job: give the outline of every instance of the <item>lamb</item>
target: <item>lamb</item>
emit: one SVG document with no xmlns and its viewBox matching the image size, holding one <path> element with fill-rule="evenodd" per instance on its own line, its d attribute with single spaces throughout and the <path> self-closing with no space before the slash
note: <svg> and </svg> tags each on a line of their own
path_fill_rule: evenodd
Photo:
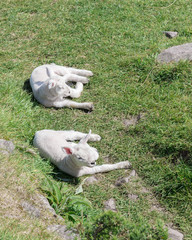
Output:
<svg viewBox="0 0 192 240">
<path fill-rule="evenodd" d="M 88 145 L 87 142 L 90 141 L 100 141 L 101 137 L 96 134 L 92 134 L 91 131 L 87 134 L 72 130 L 68 131 L 41 130 L 36 132 L 33 142 L 34 146 L 38 149 L 42 157 L 47 158 L 61 170 L 66 173 L 75 177 L 80 177 L 80 176 L 93 174 L 111 171 L 117 169 L 122 169 L 132 167 L 129 161 L 120 162 L 115 164 L 107 164 L 96 166 L 96 161 L 99 157 L 97 149 Z M 81 140 L 78 143 L 72 142 L 77 140 Z"/>
<path fill-rule="evenodd" d="M 53 63 L 54 64 L 48 64 L 40 66 L 34 69 L 31 75 L 30 80 L 30 84 L 35 98 L 39 102 L 46 107 L 53 107 L 60 108 L 64 107 L 77 108 L 89 110 L 93 110 L 93 103 L 89 102 L 80 103 L 66 99 L 67 97 L 74 98 L 79 98 L 83 90 L 83 85 L 89 82 L 88 77 L 94 76 L 92 72 L 87 70 L 83 70 L 67 67 L 57 65 Z M 69 82 L 76 82 L 75 88 L 69 87 Z"/>
</svg>

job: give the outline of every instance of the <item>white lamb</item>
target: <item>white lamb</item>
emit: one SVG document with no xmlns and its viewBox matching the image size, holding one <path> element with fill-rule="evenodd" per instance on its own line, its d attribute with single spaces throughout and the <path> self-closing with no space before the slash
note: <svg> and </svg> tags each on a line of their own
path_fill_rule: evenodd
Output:
<svg viewBox="0 0 192 240">
<path fill-rule="evenodd" d="M 85 175 L 98 173 L 111 171 L 117 169 L 122 169 L 132 167 L 129 161 L 120 162 L 115 164 L 107 164 L 96 166 L 96 161 L 99 157 L 98 150 L 88 145 L 86 141 L 100 141 L 101 137 L 96 134 L 91 134 L 91 131 L 87 134 L 76 131 L 70 130 L 72 131 L 62 131 L 46 130 L 42 130 L 36 132 L 33 143 L 35 147 L 39 150 L 41 156 L 47 158 L 61 170 L 66 173 L 75 177 L 79 177 Z M 73 142 L 72 141 L 80 140 L 78 144 Z"/>
<path fill-rule="evenodd" d="M 91 71 L 72 68 L 61 66 L 54 64 L 47 64 L 38 67 L 34 69 L 31 75 L 30 79 L 30 83 L 34 96 L 40 103 L 46 107 L 54 107 L 59 108 L 63 107 L 78 108 L 89 110 L 93 110 L 93 103 L 89 102 L 79 103 L 66 99 L 67 97 L 74 98 L 79 98 L 83 90 L 83 84 L 88 83 L 89 81 L 88 77 L 90 77 L 94 74 Z M 66 82 L 76 82 L 75 88 L 70 87 Z"/>
</svg>

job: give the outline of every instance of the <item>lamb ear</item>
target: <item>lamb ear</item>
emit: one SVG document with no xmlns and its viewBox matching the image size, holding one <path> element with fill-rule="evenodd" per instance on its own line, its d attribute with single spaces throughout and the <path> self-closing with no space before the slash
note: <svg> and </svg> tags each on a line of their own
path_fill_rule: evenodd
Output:
<svg viewBox="0 0 192 240">
<path fill-rule="evenodd" d="M 62 150 L 68 154 L 72 154 L 72 150 L 70 148 L 66 147 L 62 147 Z"/>
<path fill-rule="evenodd" d="M 56 82 L 54 80 L 50 80 L 48 84 L 48 89 L 54 88 L 56 86 Z"/>
<path fill-rule="evenodd" d="M 47 74 L 49 78 L 51 78 L 55 75 L 54 71 L 50 68 L 46 67 Z"/>
<path fill-rule="evenodd" d="M 91 129 L 88 134 L 83 138 L 81 139 L 79 143 L 83 144 L 87 143 L 87 142 L 91 136 Z"/>
</svg>

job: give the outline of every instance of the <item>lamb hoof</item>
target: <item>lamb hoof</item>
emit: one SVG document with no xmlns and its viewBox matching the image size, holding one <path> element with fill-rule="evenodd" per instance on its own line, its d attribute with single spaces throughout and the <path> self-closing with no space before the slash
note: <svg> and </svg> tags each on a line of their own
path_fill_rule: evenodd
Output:
<svg viewBox="0 0 192 240">
<path fill-rule="evenodd" d="M 96 134 L 92 134 L 92 137 L 93 141 L 100 141 L 101 139 L 101 137 L 100 136 Z"/>
<path fill-rule="evenodd" d="M 126 161 L 125 164 L 125 168 L 131 168 L 132 166 L 130 162 L 128 161 Z"/>
<path fill-rule="evenodd" d="M 93 72 L 92 71 L 88 71 L 88 75 L 89 77 L 93 76 Z"/>
<path fill-rule="evenodd" d="M 83 75 L 87 77 L 92 77 L 93 76 L 93 72 L 88 70 L 85 70 Z"/>
<path fill-rule="evenodd" d="M 129 161 L 125 161 L 123 162 L 119 162 L 119 168 L 122 169 L 126 169 L 131 168 L 132 165 L 131 164 Z"/>
<path fill-rule="evenodd" d="M 82 81 L 83 84 L 87 84 L 89 81 L 89 79 L 85 77 L 84 78 Z"/>
<path fill-rule="evenodd" d="M 94 110 L 94 106 L 93 103 L 89 103 L 87 110 L 92 111 Z"/>
</svg>

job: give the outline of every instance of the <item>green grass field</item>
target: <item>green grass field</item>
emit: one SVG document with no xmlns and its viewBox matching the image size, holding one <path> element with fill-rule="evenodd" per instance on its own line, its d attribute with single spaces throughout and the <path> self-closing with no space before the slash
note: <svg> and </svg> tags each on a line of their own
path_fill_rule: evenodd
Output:
<svg viewBox="0 0 192 240">
<path fill-rule="evenodd" d="M 192 33 L 191 20 L 192 5 L 190 0 L 159 0 L 153 1 L 145 0 L 130 0 L 126 1 L 104 0 L 43 0 L 39 1 L 23 0 L 8 0 L 0 3 L 1 11 L 0 68 L 1 72 L 0 83 L 0 137 L 8 140 L 12 139 L 17 146 L 24 145 L 28 148 L 32 148 L 32 140 L 36 131 L 43 129 L 66 130 L 72 129 L 83 132 L 91 131 L 102 136 L 102 141 L 91 145 L 97 148 L 100 154 L 99 164 L 105 163 L 107 158 L 110 163 L 129 160 L 146 185 L 150 187 L 159 201 L 170 213 L 174 226 L 184 233 L 186 240 L 191 239 L 192 195 L 192 107 L 191 99 L 192 93 L 191 83 L 192 79 L 191 62 L 182 62 L 175 64 L 161 65 L 156 62 L 156 58 L 160 51 L 171 46 L 191 42 Z M 128 173 L 122 170 L 101 175 L 102 180 L 95 186 L 90 186 L 85 189 L 83 195 L 92 202 L 95 209 L 83 219 L 85 239 L 91 239 L 91 230 L 88 222 L 96 221 L 93 216 L 99 216 L 104 200 L 114 197 L 117 202 L 117 206 L 123 220 L 117 216 L 113 216 L 116 222 L 120 221 L 124 222 L 117 232 L 113 232 L 111 239 L 167 239 L 163 232 L 162 222 L 170 220 L 160 214 L 156 215 L 149 211 L 144 195 L 140 196 L 139 201 L 131 202 L 127 196 L 131 187 L 126 185 L 112 190 L 111 186 L 119 176 L 124 176 Z M 93 101 L 96 109 L 90 113 L 78 110 L 64 108 L 58 110 L 53 108 L 47 109 L 34 100 L 30 89 L 28 80 L 33 69 L 39 65 L 52 62 L 62 65 L 91 70 L 94 75 L 84 89 L 83 94 L 77 101 Z M 38 189 L 42 187 L 44 174 L 51 177 L 50 171 L 58 172 L 48 162 L 40 158 L 38 154 L 34 156 L 17 147 L 18 158 L 11 157 L 10 162 L 13 161 L 36 182 Z M 126 127 L 124 123 L 126 119 L 130 119 L 140 114 L 143 116 L 135 126 Z M 163 34 L 165 30 L 179 31 L 179 36 L 173 39 L 166 38 Z M 67 184 L 73 191 L 77 187 L 72 184 Z M 58 180 L 52 179 L 56 185 Z M 130 229 L 128 234 L 125 229 Z M 80 177 L 79 182 L 84 179 Z"/>
</svg>

